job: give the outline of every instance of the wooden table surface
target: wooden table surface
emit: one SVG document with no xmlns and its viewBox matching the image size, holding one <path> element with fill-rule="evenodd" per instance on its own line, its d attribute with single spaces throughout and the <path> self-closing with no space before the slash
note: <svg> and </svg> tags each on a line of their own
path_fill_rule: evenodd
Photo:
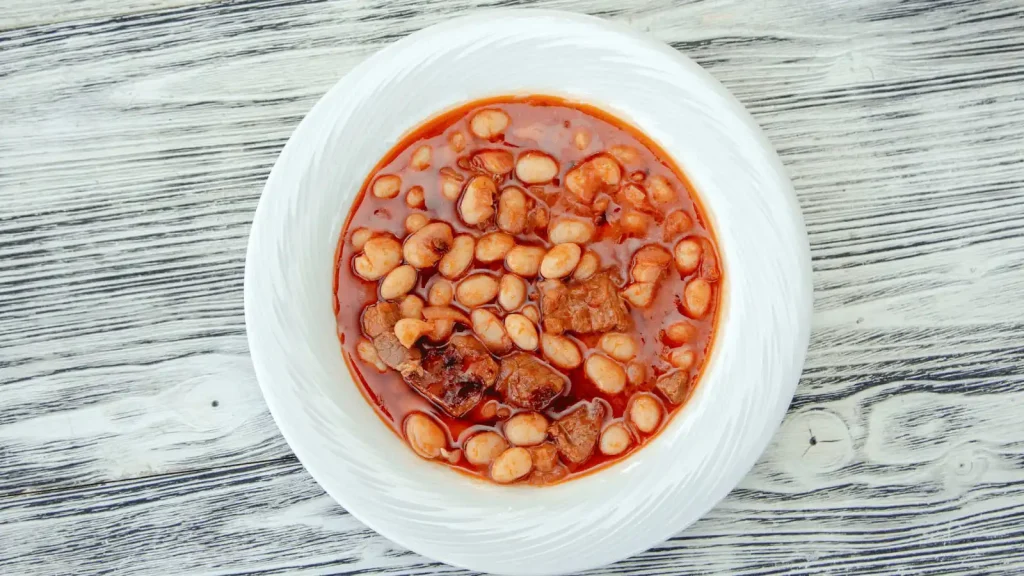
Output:
<svg viewBox="0 0 1024 576">
<path fill-rule="evenodd" d="M 242 306 L 243 266 L 249 226 L 264 180 L 291 131 L 323 92 L 358 62 L 398 37 L 477 7 L 469 0 L 315 2 L 302 0 L 80 0 L 58 4 L 35 0 L 7 0 L 0 12 L 0 574 L 463 574 L 402 549 L 367 529 L 327 497 L 291 454 L 262 401 L 248 356 Z M 773 141 L 792 176 L 806 219 L 813 253 L 816 311 L 807 366 L 785 423 L 755 469 L 710 515 L 662 546 L 593 574 L 1021 574 L 1024 565 L 1024 6 L 1019 0 L 705 0 L 517 1 L 480 2 L 571 9 L 618 20 L 663 40 L 709 69 L 748 107 Z"/>
</svg>

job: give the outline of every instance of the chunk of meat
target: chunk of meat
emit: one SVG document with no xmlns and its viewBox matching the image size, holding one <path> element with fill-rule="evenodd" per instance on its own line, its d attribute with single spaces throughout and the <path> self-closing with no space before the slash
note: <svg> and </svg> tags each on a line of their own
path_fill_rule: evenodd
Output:
<svg viewBox="0 0 1024 576">
<path fill-rule="evenodd" d="M 395 324 L 402 318 L 400 307 L 398 304 L 391 302 L 380 302 L 367 306 L 363 313 L 361 321 L 364 332 L 371 340 L 386 332 L 393 332 Z"/>
<path fill-rule="evenodd" d="M 598 273 L 585 280 L 572 282 L 566 284 L 556 280 L 543 281 L 539 286 L 544 327 L 547 332 L 555 334 L 571 331 L 580 334 L 615 331 L 626 332 L 632 329 L 629 314 L 609 273 Z"/>
<path fill-rule="evenodd" d="M 688 372 L 684 370 L 677 370 L 660 377 L 657 381 L 656 386 L 668 400 L 671 404 L 680 404 L 685 401 L 690 392 L 690 377 Z"/>
<path fill-rule="evenodd" d="M 532 355 L 524 353 L 514 353 L 502 359 L 498 378 L 497 391 L 510 403 L 516 406 L 532 410 L 543 410 L 566 388 L 567 378 Z"/>
<path fill-rule="evenodd" d="M 421 356 L 419 349 L 408 349 L 402 345 L 394 332 L 394 326 L 402 317 L 399 304 L 391 302 L 380 302 L 369 306 L 364 311 L 362 317 L 363 332 L 370 338 L 382 361 L 389 367 L 403 373 L 407 370 L 414 369 Z"/>
<path fill-rule="evenodd" d="M 557 448 L 563 459 L 576 464 L 580 464 L 586 461 L 592 453 L 598 441 L 604 414 L 604 407 L 596 402 L 582 403 L 578 408 L 553 423 L 549 428 L 549 434 L 554 440 Z"/>
<path fill-rule="evenodd" d="M 498 365 L 483 345 L 475 337 L 467 335 L 456 335 L 451 338 L 448 345 L 442 348 L 428 350 L 422 362 L 414 368 L 402 372 L 406 382 L 453 417 L 461 417 L 474 408 L 482 399 L 485 391 L 494 385 L 498 374 Z"/>
</svg>

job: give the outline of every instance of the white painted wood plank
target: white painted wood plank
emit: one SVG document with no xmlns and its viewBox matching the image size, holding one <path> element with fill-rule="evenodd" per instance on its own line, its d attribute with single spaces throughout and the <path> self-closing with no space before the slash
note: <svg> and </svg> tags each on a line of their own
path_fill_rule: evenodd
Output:
<svg viewBox="0 0 1024 576">
<path fill-rule="evenodd" d="M 283 1 L 199 4 L 119 17 L 121 5 L 92 0 L 67 24 L 16 6 L 11 13 L 40 25 L 0 31 L 0 406 L 0 564 L 7 573 L 339 573 L 429 573 L 448 571 L 389 545 L 337 509 L 289 457 L 256 388 L 248 360 L 241 309 L 241 277 L 248 224 L 264 178 L 292 128 L 320 94 L 350 67 L 389 41 L 473 6 L 461 0 L 310 3 Z M 789 416 L 774 444 L 742 486 L 701 523 L 668 544 L 601 573 L 876 573 L 1021 573 L 1024 428 L 1018 424 L 1024 381 L 1024 140 L 1024 7 L 1015 1 L 711 2 L 563 1 L 527 3 L 603 14 L 650 32 L 704 64 L 750 108 L 779 150 L 798 190 L 813 246 L 817 311 L 807 369 Z"/>
</svg>

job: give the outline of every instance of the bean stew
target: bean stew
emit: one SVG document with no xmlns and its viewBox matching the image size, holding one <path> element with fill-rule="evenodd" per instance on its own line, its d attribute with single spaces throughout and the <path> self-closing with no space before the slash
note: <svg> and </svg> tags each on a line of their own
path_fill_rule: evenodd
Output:
<svg viewBox="0 0 1024 576">
<path fill-rule="evenodd" d="M 554 484 L 625 457 L 651 439 L 691 396 L 712 347 L 723 280 L 715 239 L 690 184 L 662 150 L 640 132 L 597 108 L 546 96 L 496 98 L 469 103 L 426 122 L 400 141 L 369 175 L 346 222 L 337 251 L 334 304 L 343 355 L 363 393 L 383 419 L 420 456 L 499 483 Z"/>
</svg>

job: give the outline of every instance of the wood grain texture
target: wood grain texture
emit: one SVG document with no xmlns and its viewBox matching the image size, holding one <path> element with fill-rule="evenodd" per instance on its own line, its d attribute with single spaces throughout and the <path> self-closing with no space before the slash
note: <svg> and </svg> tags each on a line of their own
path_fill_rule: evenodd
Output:
<svg viewBox="0 0 1024 576">
<path fill-rule="evenodd" d="M 360 60 L 392 40 L 476 6 L 525 5 L 572 9 L 620 20 L 671 44 L 710 70 L 751 110 L 777 148 L 792 176 L 808 224 L 815 267 L 816 316 L 807 368 L 786 422 L 771 447 L 740 488 L 697 525 L 663 546 L 598 573 L 875 574 L 1024 572 L 1024 311 L 1024 6 L 1017 1 L 889 0 L 846 2 L 636 1 L 535 2 L 401 1 L 110 2 L 91 0 L 55 9 L 15 2 L 0 19 L 0 456 L 0 565 L 5 573 L 444 573 L 454 571 L 400 550 L 343 513 L 297 465 L 266 411 L 246 353 L 241 290 L 246 234 L 263 181 L 294 125 L 332 83 Z"/>
</svg>

